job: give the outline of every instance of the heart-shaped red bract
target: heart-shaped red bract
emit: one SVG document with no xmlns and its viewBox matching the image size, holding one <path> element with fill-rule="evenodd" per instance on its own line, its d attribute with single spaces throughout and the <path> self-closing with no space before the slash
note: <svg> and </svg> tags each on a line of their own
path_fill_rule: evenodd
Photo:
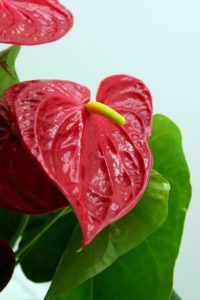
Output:
<svg viewBox="0 0 200 300">
<path fill-rule="evenodd" d="M 0 240 L 0 291 L 2 291 L 10 280 L 12 276 L 14 270 L 15 262 L 15 256 L 12 250 L 6 241 Z"/>
<path fill-rule="evenodd" d="M 60 38 L 66 34 L 71 28 L 73 24 L 73 18 L 71 13 L 63 6 L 56 0 L 0 0 L 0 43 L 6 43 L 20 45 L 35 45 L 42 44 L 54 41 Z"/>
<path fill-rule="evenodd" d="M 12 125 L 8 113 L 8 108 L 2 100 L 0 103 L 0 206 L 16 212 L 30 214 L 37 214 L 46 213 L 67 206 L 68 202 L 66 198 L 51 182 L 31 156 L 25 149 L 20 140 L 11 130 Z"/>
<path fill-rule="evenodd" d="M 87 113 L 86 104 L 90 99 L 90 93 L 87 88 L 75 83 L 67 81 L 36 81 L 21 83 L 10 88 L 5 95 L 5 99 L 20 136 L 26 148 L 33 156 L 49 178 L 53 181 L 68 199 L 75 211 L 80 223 L 84 237 L 83 246 L 87 245 L 104 227 L 122 217 L 133 208 L 141 197 L 148 183 L 152 167 L 152 157 L 148 145 L 148 138 L 151 133 L 152 121 L 152 102 L 150 93 L 144 84 L 138 79 L 125 75 L 116 75 L 105 79 L 101 84 L 97 96 L 97 100 L 111 107 L 119 112 L 126 118 L 127 122 L 125 126 L 118 126 L 110 120 L 98 115 Z"/>
</svg>

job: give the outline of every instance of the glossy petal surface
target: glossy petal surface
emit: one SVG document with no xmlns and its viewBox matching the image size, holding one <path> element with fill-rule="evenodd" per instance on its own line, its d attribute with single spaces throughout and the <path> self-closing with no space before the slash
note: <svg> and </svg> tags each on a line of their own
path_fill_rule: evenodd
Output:
<svg viewBox="0 0 200 300">
<path fill-rule="evenodd" d="M 13 273 L 14 268 L 15 264 L 15 257 L 13 252 L 9 245 L 4 241 L 2 240 L 0 240 L 0 290 L 1 292 L 10 280 Z"/>
<path fill-rule="evenodd" d="M 0 0 L 0 42 L 13 44 L 20 45 L 34 45 L 47 43 L 58 39 L 65 35 L 71 28 L 73 24 L 73 18 L 70 12 L 66 9 L 56 0 Z"/>
<path fill-rule="evenodd" d="M 34 214 L 46 213 L 68 205 L 68 202 L 59 190 L 49 181 L 48 177 L 44 174 L 30 155 L 25 149 L 17 136 L 15 136 L 11 130 L 11 124 L 8 113 L 8 110 L 4 102 L 0 102 L 0 207 L 6 208 L 13 211 L 21 213 Z"/>
<path fill-rule="evenodd" d="M 152 100 L 151 95 L 148 89 L 141 80 L 130 76 L 124 75 L 114 75 L 116 76 L 111 76 L 103 80 L 100 85 L 99 89 L 97 93 L 97 100 L 111 107 L 119 112 L 126 118 L 127 122 L 124 127 L 128 133 L 134 137 L 135 134 L 150 136 L 152 129 Z"/>
<path fill-rule="evenodd" d="M 84 237 L 84 245 L 88 244 L 95 236 L 99 232 L 109 224 L 120 218 L 133 208 L 139 200 L 145 189 L 149 179 L 152 166 L 152 158 L 148 147 L 147 140 L 151 130 L 151 120 L 152 114 L 151 97 L 146 87 L 140 81 L 140 103 L 136 94 L 130 96 L 123 93 L 123 88 L 119 84 L 120 76 L 113 76 L 104 81 L 111 82 L 115 96 L 114 100 L 109 98 L 106 89 L 103 89 L 105 93 L 102 101 L 102 86 L 101 84 L 97 99 L 113 107 L 117 106 L 119 111 L 127 118 L 127 123 L 123 128 L 117 125 L 101 116 L 87 113 L 85 105 L 90 99 L 90 94 L 87 88 L 68 81 L 43 81 L 27 82 L 14 86 L 6 92 L 6 102 L 15 121 L 24 144 L 54 183 L 59 187 L 74 208 L 80 222 Z M 126 76 L 129 80 L 129 90 L 137 88 L 138 82 L 135 78 Z"/>
</svg>

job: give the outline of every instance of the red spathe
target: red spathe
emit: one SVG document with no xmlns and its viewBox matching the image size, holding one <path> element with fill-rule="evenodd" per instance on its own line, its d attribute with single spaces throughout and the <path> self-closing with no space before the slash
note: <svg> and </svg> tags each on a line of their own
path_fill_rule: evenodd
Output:
<svg viewBox="0 0 200 300">
<path fill-rule="evenodd" d="M 19 213 L 30 214 L 40 214 L 50 212 L 68 205 L 68 201 L 64 196 L 51 182 L 24 147 L 18 137 L 11 130 L 12 125 L 8 113 L 8 108 L 2 100 L 0 103 L 0 206 Z"/>
<path fill-rule="evenodd" d="M 120 126 L 101 116 L 87 113 L 85 105 L 90 99 L 90 93 L 87 88 L 73 82 L 53 80 L 47 81 L 36 81 L 20 83 L 8 89 L 5 95 L 5 99 L 13 121 L 18 129 L 20 138 L 26 149 L 33 156 L 40 167 L 65 196 L 73 207 L 81 225 L 84 238 L 83 245 L 87 245 L 103 228 L 122 217 L 132 209 L 141 197 L 148 183 L 152 167 L 152 157 L 148 145 L 148 138 L 151 133 L 152 121 L 152 102 L 150 93 L 144 84 L 138 79 L 125 75 L 116 75 L 105 79 L 101 84 L 97 94 L 97 100 L 113 108 L 123 115 L 127 121 L 126 125 Z"/>
<path fill-rule="evenodd" d="M 47 43 L 54 41 L 60 38 L 66 34 L 71 28 L 73 24 L 73 17 L 71 13 L 63 6 L 56 0 L 0 0 L 0 42 L 18 45 L 35 45 Z"/>
</svg>

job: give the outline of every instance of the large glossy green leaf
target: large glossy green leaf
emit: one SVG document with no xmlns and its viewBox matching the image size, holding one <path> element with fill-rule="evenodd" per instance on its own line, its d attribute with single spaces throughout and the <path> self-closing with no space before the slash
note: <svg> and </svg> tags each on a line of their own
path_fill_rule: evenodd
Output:
<svg viewBox="0 0 200 300">
<path fill-rule="evenodd" d="M 189 203 L 191 195 L 191 191 L 189 173 L 186 161 L 183 153 L 180 132 L 176 125 L 167 118 L 161 115 L 156 115 L 154 119 L 154 131 L 150 143 L 154 158 L 154 166 L 170 183 L 169 211 L 168 216 L 164 224 L 152 235 L 136 248 L 131 251 L 122 257 L 104 272 L 95 278 L 93 291 L 95 291 L 93 299 L 98 300 L 102 299 L 129 300 L 131 299 L 136 300 L 170 300 L 173 283 L 173 272 L 180 245 L 185 216 Z"/>
<path fill-rule="evenodd" d="M 15 61 L 18 54 L 20 50 L 20 46 L 12 46 L 1 52 L 0 53 L 0 98 L 2 98 L 5 90 L 14 84 L 15 84 L 20 81 L 19 80 L 15 69 Z"/>
<path fill-rule="evenodd" d="M 98 274 L 107 268 L 121 256 L 135 247 L 156 230 L 164 221 L 167 215 L 168 205 L 167 205 L 169 190 L 169 183 L 161 176 L 157 172 L 153 171 L 147 190 L 138 204 L 131 212 L 121 219 L 108 227 L 96 237 L 94 241 L 89 245 L 80 253 L 76 253 L 81 244 L 81 233 L 78 227 L 74 232 L 59 266 L 48 293 L 45 299 L 56 299 L 55 297 L 68 293 L 73 288 L 78 285 Z"/>
<path fill-rule="evenodd" d="M 126 270 L 126 265 L 123 265 L 121 261 L 121 265 L 118 265 L 119 269 L 114 271 L 118 271 L 113 274 L 112 280 L 108 277 L 106 281 L 101 281 L 101 277 L 98 276 L 85 282 L 72 290 L 64 296 L 50 298 L 56 300 L 89 300 L 116 299 L 114 300 L 121 299 L 134 300 L 138 300 L 136 293 L 134 293 L 134 285 L 130 284 L 130 280 L 129 280 L 132 276 L 132 274 L 126 273 L 124 282 L 126 282 L 126 290 L 124 286 L 125 285 L 121 286 L 121 280 L 124 274 L 124 270 Z M 178 294 L 173 290 L 170 300 L 182 300 Z M 146 299 L 149 300 L 154 300 L 153 296 L 149 293 Z M 113 292 L 113 291 L 115 291 L 115 296 Z M 106 277 L 103 278 L 106 279 Z M 137 284 L 137 282 L 134 283 Z"/>
<path fill-rule="evenodd" d="M 16 229 L 19 225 L 21 221 L 22 217 L 22 215 L 16 214 L 7 210 L 3 209 L 0 209 L 0 239 L 1 239 L 8 241 L 9 243 L 15 233 Z"/>
<path fill-rule="evenodd" d="M 70 290 L 67 294 L 67 295 L 51 297 L 50 299 L 55 300 L 93 300 L 95 299 L 93 285 L 93 279 L 89 279 L 82 284 L 77 287 Z"/>
<path fill-rule="evenodd" d="M 21 261 L 21 267 L 27 278 L 35 282 L 43 282 L 52 280 L 54 274 L 60 259 L 65 249 L 70 238 L 77 221 L 76 217 L 72 212 L 60 218 L 56 223 L 51 226 L 34 245 Z M 22 240 L 19 246 L 19 250 L 21 249 L 26 245 L 36 236 L 38 231 L 43 227 L 45 223 L 48 224 L 54 217 L 54 213 L 49 215 L 32 217 L 26 230 L 24 233 Z"/>
<path fill-rule="evenodd" d="M 160 274 L 157 278 L 159 279 L 154 299 L 169 299 L 173 285 L 173 273 L 175 264 L 179 251 L 184 225 L 186 214 L 191 198 L 191 193 L 190 174 L 183 150 L 182 143 L 182 137 L 179 128 L 168 118 L 162 115 L 156 115 L 154 119 L 154 129 L 152 137 L 150 141 L 150 146 L 152 150 L 154 158 L 154 167 L 159 172 L 169 181 L 171 188 L 169 202 L 169 213 L 166 221 L 155 234 L 146 241 L 147 247 L 149 247 L 152 254 L 152 258 L 156 259 L 157 263 L 157 275 Z"/>
</svg>

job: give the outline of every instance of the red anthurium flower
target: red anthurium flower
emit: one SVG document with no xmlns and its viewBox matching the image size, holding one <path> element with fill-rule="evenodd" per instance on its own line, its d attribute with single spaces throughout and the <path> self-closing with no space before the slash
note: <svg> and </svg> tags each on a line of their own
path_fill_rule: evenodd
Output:
<svg viewBox="0 0 200 300">
<path fill-rule="evenodd" d="M 36 81 L 21 83 L 9 88 L 5 95 L 5 100 L 20 137 L 26 149 L 35 159 L 45 173 L 67 198 L 74 209 L 80 223 L 84 237 L 83 246 L 87 245 L 104 227 L 120 218 L 130 211 L 137 203 L 146 188 L 150 176 L 152 165 L 152 157 L 148 145 L 148 138 L 151 133 L 152 121 L 152 102 L 150 93 L 144 84 L 138 79 L 125 75 L 119 75 L 106 78 L 101 84 L 97 96 L 97 103 L 90 102 L 90 93 L 87 88 L 73 82 L 56 80 L 48 81 Z M 114 112 L 119 112 L 122 116 Z"/>
<path fill-rule="evenodd" d="M 10 120 L 7 107 L 2 100 L 0 103 L 0 207 L 3 207 L 19 213 L 34 214 L 46 213 L 68 205 L 68 202 L 59 190 L 53 185 L 45 174 L 41 170 L 41 169 L 25 149 L 20 140 L 16 135 L 16 130 Z"/>
<path fill-rule="evenodd" d="M 60 38 L 66 34 L 71 28 L 73 24 L 73 19 L 72 15 L 65 7 L 60 4 L 58 0 L 0 0 L 0 42 L 5 43 L 20 45 L 33 45 L 42 44 L 54 41 Z"/>
<path fill-rule="evenodd" d="M 14 270 L 15 262 L 15 256 L 12 250 L 6 241 L 0 240 L 0 290 L 1 292 L 10 280 L 12 276 Z"/>
</svg>

